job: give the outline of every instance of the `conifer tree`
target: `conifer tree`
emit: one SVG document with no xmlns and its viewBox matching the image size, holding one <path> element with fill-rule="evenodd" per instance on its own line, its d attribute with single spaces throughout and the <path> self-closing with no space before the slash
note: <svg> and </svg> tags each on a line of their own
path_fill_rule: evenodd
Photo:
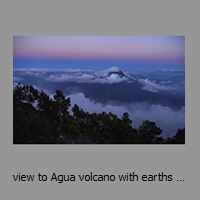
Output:
<svg viewBox="0 0 200 200">
<path fill-rule="evenodd" d="M 141 124 L 143 125 L 139 126 L 138 131 L 140 138 L 140 142 L 143 144 L 151 144 L 156 142 L 157 139 L 158 141 L 158 136 L 161 135 L 162 131 L 162 129 L 158 127 L 157 127 L 155 122 L 151 122 L 151 121 L 146 120 Z"/>
</svg>

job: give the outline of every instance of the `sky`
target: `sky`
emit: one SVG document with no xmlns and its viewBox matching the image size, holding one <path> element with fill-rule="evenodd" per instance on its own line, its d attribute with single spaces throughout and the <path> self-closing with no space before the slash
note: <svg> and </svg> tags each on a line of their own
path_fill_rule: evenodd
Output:
<svg viewBox="0 0 200 200">
<path fill-rule="evenodd" d="M 91 69 L 95 70 L 106 69 L 116 65 L 123 70 L 135 71 L 142 70 L 185 70 L 185 36 L 13 36 L 13 68 L 52 68 Z"/>
</svg>

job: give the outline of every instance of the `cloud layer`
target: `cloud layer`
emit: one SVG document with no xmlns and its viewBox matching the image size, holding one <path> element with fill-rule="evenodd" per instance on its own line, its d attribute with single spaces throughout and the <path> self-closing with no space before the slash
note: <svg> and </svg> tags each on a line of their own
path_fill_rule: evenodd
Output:
<svg viewBox="0 0 200 200">
<path fill-rule="evenodd" d="M 129 104 L 123 105 L 111 105 L 113 104 L 104 105 L 100 103 L 96 103 L 91 101 L 87 98 L 85 97 L 83 93 L 76 93 L 66 97 L 70 97 L 72 105 L 71 108 L 72 108 L 74 104 L 80 105 L 80 106 L 83 110 L 89 112 L 89 113 L 93 113 L 95 112 L 100 113 L 104 111 L 108 113 L 111 112 L 121 118 L 124 112 L 128 112 L 132 121 L 132 125 L 134 128 L 138 128 L 142 123 L 145 120 L 153 121 L 156 122 L 157 126 L 158 126 L 163 129 L 162 135 L 164 138 L 171 137 L 176 134 L 177 130 L 185 127 L 185 107 L 183 107 L 179 110 L 174 111 L 174 110 L 169 107 L 165 107 L 158 104 L 141 103 L 137 102 Z"/>
<path fill-rule="evenodd" d="M 132 73 L 130 74 L 122 72 L 116 67 L 113 67 L 107 70 L 101 71 L 70 69 L 38 69 L 34 68 L 24 69 L 14 69 L 13 83 L 21 82 L 21 84 L 31 84 L 38 88 L 42 89 L 52 97 L 51 93 L 55 92 L 53 88 L 62 88 L 66 89 L 66 82 L 84 83 L 99 83 L 99 85 L 95 84 L 97 86 L 86 84 L 86 87 L 90 86 L 93 88 L 84 88 L 84 90 L 73 90 L 75 93 L 70 95 L 72 106 L 76 104 L 84 110 L 91 113 L 111 112 L 122 118 L 123 112 L 128 112 L 132 121 L 133 128 L 138 128 L 144 120 L 148 120 L 156 122 L 157 125 L 163 129 L 162 137 L 170 137 L 176 134 L 177 130 L 185 126 L 184 88 L 184 74 L 169 72 L 171 73 L 164 72 L 149 74 L 146 71 L 144 74 Z M 174 111 L 171 104 L 162 104 L 162 102 L 157 99 L 162 92 L 167 92 L 163 98 L 168 102 L 175 97 L 175 92 L 179 91 L 181 89 L 181 96 L 174 100 L 179 106 Z M 121 97 L 120 101 L 115 101 L 112 99 L 104 106 L 104 101 L 100 101 L 100 95 L 105 100 L 105 92 L 111 95 L 115 94 L 114 96 L 118 98 Z M 123 94 L 129 94 L 127 97 L 130 101 L 130 94 L 136 97 L 142 94 L 142 97 L 138 99 L 133 97 L 130 102 L 123 99 L 127 96 Z M 96 95 L 95 98 L 85 98 L 92 96 L 87 94 L 88 90 L 91 93 Z M 134 82 L 134 84 L 115 84 L 122 82 Z M 109 86 L 106 85 L 101 85 L 105 83 L 114 84 Z M 150 102 L 150 97 L 156 97 Z M 95 99 L 98 100 L 94 102 L 90 99 Z M 76 84 L 83 87 L 84 84 Z M 102 89 L 103 87 L 104 95 L 102 95 Z M 181 105 L 179 100 L 183 101 Z M 72 83 L 72 86 L 77 85 Z M 69 83 L 67 88 L 72 89 L 69 87 Z M 110 98 L 108 94 L 108 98 Z M 129 102 L 131 103 L 124 103 Z"/>
<path fill-rule="evenodd" d="M 117 67 L 113 67 L 107 70 L 95 72 L 89 71 L 69 71 L 65 73 L 55 74 L 50 75 L 44 80 L 51 82 L 68 82 L 87 83 L 102 83 L 100 84 L 106 83 L 111 84 L 115 83 L 126 82 L 131 80 L 131 77 L 126 74 L 122 73 Z"/>
<path fill-rule="evenodd" d="M 162 84 L 157 84 L 154 80 L 152 81 L 148 79 L 138 79 L 138 81 L 144 85 L 142 88 L 144 90 L 146 90 L 152 92 L 165 91 L 174 90 L 176 89 L 170 86 L 166 86 L 163 84 L 166 84 L 170 83 L 169 81 L 163 82 L 162 83 Z"/>
<path fill-rule="evenodd" d="M 184 85 L 185 84 L 184 79 L 179 85 L 174 85 L 171 80 L 165 80 L 157 82 L 156 80 L 151 79 L 143 77 L 140 74 L 136 73 L 131 73 L 131 76 L 127 73 L 123 72 L 117 67 L 112 67 L 107 70 L 99 71 L 88 70 L 72 69 L 62 69 L 28 68 L 30 69 L 22 68 L 14 69 L 14 74 L 13 81 L 21 81 L 26 76 L 31 76 L 37 78 L 41 78 L 45 81 L 53 83 L 73 82 L 82 83 L 97 83 L 106 84 L 104 83 L 112 84 L 124 82 L 133 82 L 137 80 L 137 81 L 143 85 L 142 90 L 144 90 L 156 93 L 160 91 L 174 91 L 180 87 L 180 85 Z"/>
</svg>

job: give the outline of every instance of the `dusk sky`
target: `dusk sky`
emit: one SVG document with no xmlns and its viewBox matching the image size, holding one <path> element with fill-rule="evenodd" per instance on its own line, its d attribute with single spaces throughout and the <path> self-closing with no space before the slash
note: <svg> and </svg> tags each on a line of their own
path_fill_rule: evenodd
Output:
<svg viewBox="0 0 200 200">
<path fill-rule="evenodd" d="M 105 69 L 116 65 L 123 70 L 164 70 L 168 69 L 173 70 L 185 70 L 185 36 L 13 36 L 13 68 L 49 68 L 71 68 L 94 69 Z"/>
</svg>

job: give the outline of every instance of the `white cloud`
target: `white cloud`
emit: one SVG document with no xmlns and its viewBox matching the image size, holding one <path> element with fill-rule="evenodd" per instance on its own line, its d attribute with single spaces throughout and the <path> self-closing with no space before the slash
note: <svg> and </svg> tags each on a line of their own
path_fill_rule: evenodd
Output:
<svg viewBox="0 0 200 200">
<path fill-rule="evenodd" d="M 121 77 L 118 73 L 109 74 L 107 73 L 111 71 L 101 71 L 97 73 L 98 72 L 84 72 L 86 71 L 82 72 L 73 71 L 63 74 L 54 74 L 50 75 L 45 79 L 46 81 L 55 82 L 63 82 L 67 81 L 69 82 L 88 83 L 102 83 L 100 84 L 107 83 L 111 84 L 115 83 L 119 83 L 125 81 L 129 81 L 128 77 L 124 76 Z M 113 71 L 116 72 L 116 71 L 117 70 Z"/>
<path fill-rule="evenodd" d="M 154 80 L 152 81 L 148 79 L 138 79 L 138 81 L 144 85 L 142 89 L 145 90 L 152 92 L 156 92 L 155 93 L 159 91 L 160 90 L 162 91 L 175 90 L 175 88 L 168 86 L 163 85 L 161 84 L 157 84 Z"/>
<path fill-rule="evenodd" d="M 35 73 L 29 70 L 27 71 L 25 71 L 23 75 L 25 75 L 34 76 L 35 74 Z"/>
<path fill-rule="evenodd" d="M 103 111 L 108 113 L 109 112 L 113 112 L 111 113 L 115 114 L 119 116 L 122 116 L 124 112 L 124 107 L 122 106 L 106 105 L 104 105 L 100 103 L 96 103 L 85 97 L 86 96 L 82 93 L 76 93 L 78 94 L 73 94 L 65 97 L 68 98 L 68 96 L 71 100 L 71 108 L 76 104 L 85 111 L 90 113 L 94 113 L 95 112 L 99 113 L 103 112 Z"/>
<path fill-rule="evenodd" d="M 172 83 L 172 81 L 161 81 L 160 84 L 168 84 Z"/>
<path fill-rule="evenodd" d="M 139 125 L 141 125 L 144 120 L 147 120 L 156 122 L 156 125 L 163 129 L 163 131 L 162 136 L 166 138 L 166 137 L 170 137 L 176 134 L 177 130 L 180 128 L 184 128 L 185 126 L 185 107 L 182 107 L 182 108 L 178 110 L 174 110 L 169 107 L 167 107 L 160 105 L 152 104 L 152 105 L 145 103 L 136 103 L 128 105 L 130 115 L 133 120 L 133 126 L 136 127 Z"/>
<path fill-rule="evenodd" d="M 46 73 L 47 72 L 37 72 L 33 75 L 36 77 L 44 77 Z"/>
<path fill-rule="evenodd" d="M 67 81 L 72 82 L 88 82 L 92 81 L 92 79 L 96 78 L 91 74 L 81 73 L 80 72 L 76 73 L 62 74 L 60 74 L 51 75 L 45 79 L 47 80 L 45 81 L 56 82 L 63 82 Z"/>
<path fill-rule="evenodd" d="M 15 82 L 19 82 L 23 80 L 22 78 L 17 76 L 13 76 L 13 81 Z"/>
<path fill-rule="evenodd" d="M 107 70 L 99 71 L 98 72 L 90 70 L 69 69 L 55 69 L 31 68 L 27 69 L 23 68 L 14 69 L 14 73 L 19 76 L 27 76 L 44 77 L 44 80 L 51 82 L 68 82 L 89 83 L 103 83 L 101 84 L 108 83 L 110 84 L 123 82 L 125 81 L 130 82 L 132 78 L 127 74 L 120 71 L 118 67 L 112 67 Z M 46 76 L 48 74 L 46 73 L 51 73 L 50 75 Z"/>
</svg>

